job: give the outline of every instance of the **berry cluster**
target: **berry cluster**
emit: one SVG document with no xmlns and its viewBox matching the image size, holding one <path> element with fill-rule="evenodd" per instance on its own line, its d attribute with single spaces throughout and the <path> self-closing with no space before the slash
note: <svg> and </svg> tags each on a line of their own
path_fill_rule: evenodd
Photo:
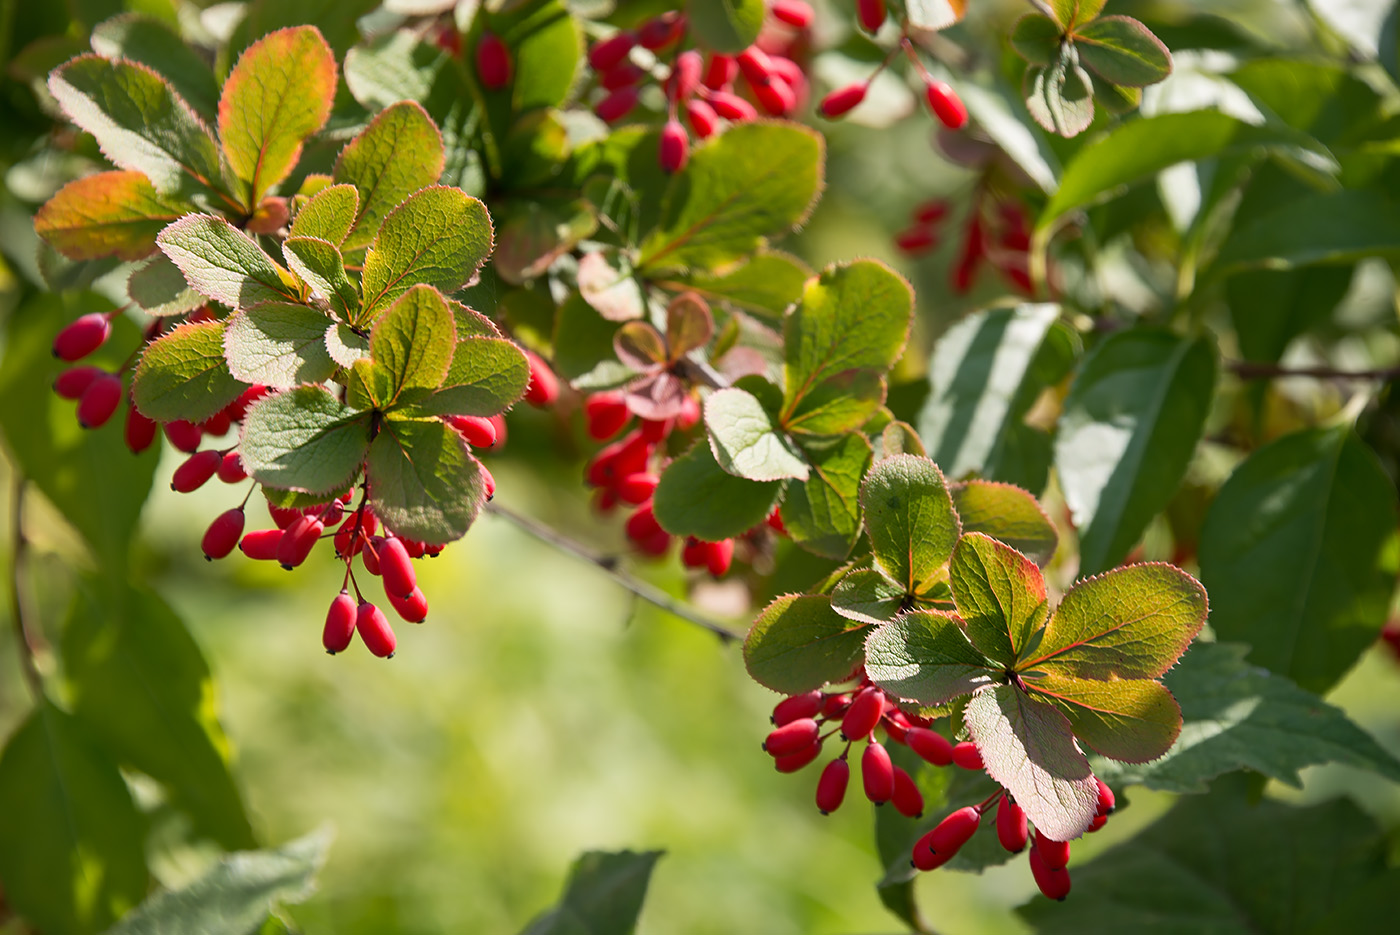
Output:
<svg viewBox="0 0 1400 935">
<path fill-rule="evenodd" d="M 1008 197 L 996 197 L 986 186 L 979 186 L 975 191 L 965 223 L 959 256 L 952 269 L 951 289 L 960 295 L 970 291 L 982 266 L 989 263 L 1010 285 L 1026 295 L 1033 295 L 1034 289 L 1029 272 L 1029 252 L 1031 245 L 1031 232 L 1026 211 L 1018 201 Z M 912 257 L 923 255 L 937 247 L 941 239 L 940 229 L 949 211 L 949 204 L 943 200 L 934 200 L 917 206 L 912 213 L 910 225 L 895 236 L 895 244 L 905 254 Z"/>
<path fill-rule="evenodd" d="M 924 64 L 914 43 L 907 33 L 900 36 L 898 48 L 902 50 L 924 82 L 924 98 L 931 112 L 946 129 L 956 131 L 966 128 L 969 117 L 965 104 L 951 86 L 931 75 Z M 826 95 L 817 106 L 823 117 L 834 120 L 850 112 L 862 102 L 875 78 L 890 65 L 894 55 L 892 50 L 866 79 L 837 89 Z M 878 31 L 887 16 L 884 3 L 880 0 L 874 4 L 863 2 L 858 5 L 858 19 L 866 30 L 873 33 Z"/>
</svg>

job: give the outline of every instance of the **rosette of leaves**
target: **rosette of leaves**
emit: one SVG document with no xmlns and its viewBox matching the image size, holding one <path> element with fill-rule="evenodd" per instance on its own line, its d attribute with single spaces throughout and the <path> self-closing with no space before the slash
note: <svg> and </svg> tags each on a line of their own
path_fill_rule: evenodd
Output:
<svg viewBox="0 0 1400 935">
<path fill-rule="evenodd" d="M 666 308 L 666 331 L 664 335 L 649 322 L 636 320 L 626 322 L 614 336 L 614 349 L 619 361 L 638 374 L 623 386 L 628 409 L 641 418 L 660 421 L 673 418 L 681 414 L 684 402 L 690 392 L 690 382 L 684 370 L 705 365 L 703 360 L 692 360 L 691 355 L 705 347 L 714 335 L 714 321 L 708 305 L 694 293 L 686 293 L 672 300 Z"/>
<path fill-rule="evenodd" d="M 1112 113 L 1124 113 L 1136 107 L 1141 101 L 1141 88 L 1162 81 L 1171 73 L 1172 61 L 1168 48 L 1141 21 L 1122 15 L 1099 17 L 1106 0 L 1049 0 L 1045 6 L 1053 16 L 1030 12 L 1018 21 L 1010 39 L 1015 50 L 1031 64 L 1025 75 L 1025 100 L 1031 116 L 1046 130 L 1070 138 L 1086 130 L 1093 121 L 1095 100 Z"/>
</svg>

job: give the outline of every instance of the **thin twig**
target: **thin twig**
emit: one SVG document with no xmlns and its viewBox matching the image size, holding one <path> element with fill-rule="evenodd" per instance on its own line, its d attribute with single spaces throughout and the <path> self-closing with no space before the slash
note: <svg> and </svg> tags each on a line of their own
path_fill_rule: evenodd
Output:
<svg viewBox="0 0 1400 935">
<path fill-rule="evenodd" d="M 1293 368 L 1271 363 L 1237 360 L 1228 360 L 1225 367 L 1242 379 L 1269 379 L 1293 377 L 1325 379 L 1367 381 L 1372 380 L 1387 381 L 1400 379 L 1400 367 L 1381 368 L 1356 371 L 1347 371 L 1325 366 Z"/>
<path fill-rule="evenodd" d="M 581 543 L 538 521 L 515 512 L 493 501 L 486 504 L 485 510 L 510 522 L 539 540 L 596 566 L 617 583 L 638 597 L 675 616 L 715 634 L 724 642 L 738 640 L 738 634 L 700 613 L 684 602 L 676 599 L 658 588 L 627 573 L 620 568 L 618 557 L 600 554 Z"/>
<path fill-rule="evenodd" d="M 23 530 L 23 503 L 27 479 L 18 474 L 13 487 L 11 559 L 11 612 L 16 633 L 20 660 L 25 679 L 36 701 L 41 700 L 44 696 L 42 676 L 35 661 L 36 651 L 35 641 L 29 630 L 23 590 L 23 565 L 28 549 L 28 541 Z"/>
</svg>

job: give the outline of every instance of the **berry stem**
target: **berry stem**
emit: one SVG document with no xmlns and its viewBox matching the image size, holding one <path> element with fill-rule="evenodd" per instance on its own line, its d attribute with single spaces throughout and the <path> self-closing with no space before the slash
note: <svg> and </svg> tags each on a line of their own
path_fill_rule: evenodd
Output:
<svg viewBox="0 0 1400 935">
<path fill-rule="evenodd" d="M 42 675 L 37 665 L 38 639 L 31 630 L 27 610 L 27 589 L 23 575 L 29 543 L 23 529 L 23 505 L 27 480 L 24 476 L 17 473 L 13 487 L 11 560 L 11 614 L 15 628 L 19 650 L 18 654 L 25 680 L 36 702 L 43 701 L 44 695 Z"/>
<path fill-rule="evenodd" d="M 991 808 L 1005 793 L 1005 788 L 999 788 L 976 807 L 979 814 L 983 814 Z"/>
</svg>

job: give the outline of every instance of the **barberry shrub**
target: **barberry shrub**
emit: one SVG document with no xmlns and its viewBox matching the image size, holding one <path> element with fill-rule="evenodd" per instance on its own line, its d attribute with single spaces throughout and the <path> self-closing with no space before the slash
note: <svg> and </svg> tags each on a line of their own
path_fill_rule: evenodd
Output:
<svg viewBox="0 0 1400 935">
<path fill-rule="evenodd" d="M 919 873 L 979 872 L 1025 853 L 1012 903 L 1036 931 L 1387 931 L 1400 905 L 1386 812 L 1330 777 L 1301 806 L 1265 784 L 1303 785 L 1303 768 L 1335 763 L 1400 782 L 1400 759 L 1322 696 L 1396 695 L 1385 666 L 1356 665 L 1372 645 L 1396 646 L 1397 524 L 1396 121 L 1400 84 L 1386 4 L 1314 4 L 1306 44 L 1267 15 L 1243 26 L 1176 4 L 1038 1 L 1013 15 L 949 0 L 745 0 L 596 4 L 550 0 L 204 4 L 112 2 L 0 10 L 3 297 L 9 316 L 0 383 L 11 512 L 12 648 L 29 695 L 0 690 L 0 928 L 51 933 L 296 930 L 276 903 L 305 899 L 330 843 L 323 833 L 264 848 L 216 709 L 210 665 L 162 591 L 226 587 L 280 602 L 266 575 L 318 590 L 315 612 L 287 620 L 306 661 L 373 682 L 439 650 L 442 630 L 473 627 L 478 601 L 429 563 L 489 513 L 581 558 L 641 600 L 737 643 L 752 681 L 774 693 L 767 733 L 744 701 L 706 714 L 762 744 L 766 801 L 790 795 L 834 827 L 870 802 L 880 901 L 913 931 L 927 931 Z M 527 931 L 632 931 L 659 851 L 583 854 L 557 906 Z M 137 530 L 158 468 L 187 521 L 181 553 L 157 554 Z M 540 483 L 559 483 L 561 462 L 581 477 L 559 493 L 592 501 L 584 542 L 552 528 Z M 1174 797 L 1156 822 L 1110 820 L 1142 790 Z M 506 717 L 501 699 L 476 698 L 465 724 Z M 714 927 L 658 905 L 668 932 Z M 659 737 L 678 760 L 696 755 L 694 736 Z M 555 771 L 525 763 L 515 746 L 510 782 Z M 385 930 L 364 899 L 354 930 Z M 743 832 L 773 845 L 758 813 Z"/>
</svg>

